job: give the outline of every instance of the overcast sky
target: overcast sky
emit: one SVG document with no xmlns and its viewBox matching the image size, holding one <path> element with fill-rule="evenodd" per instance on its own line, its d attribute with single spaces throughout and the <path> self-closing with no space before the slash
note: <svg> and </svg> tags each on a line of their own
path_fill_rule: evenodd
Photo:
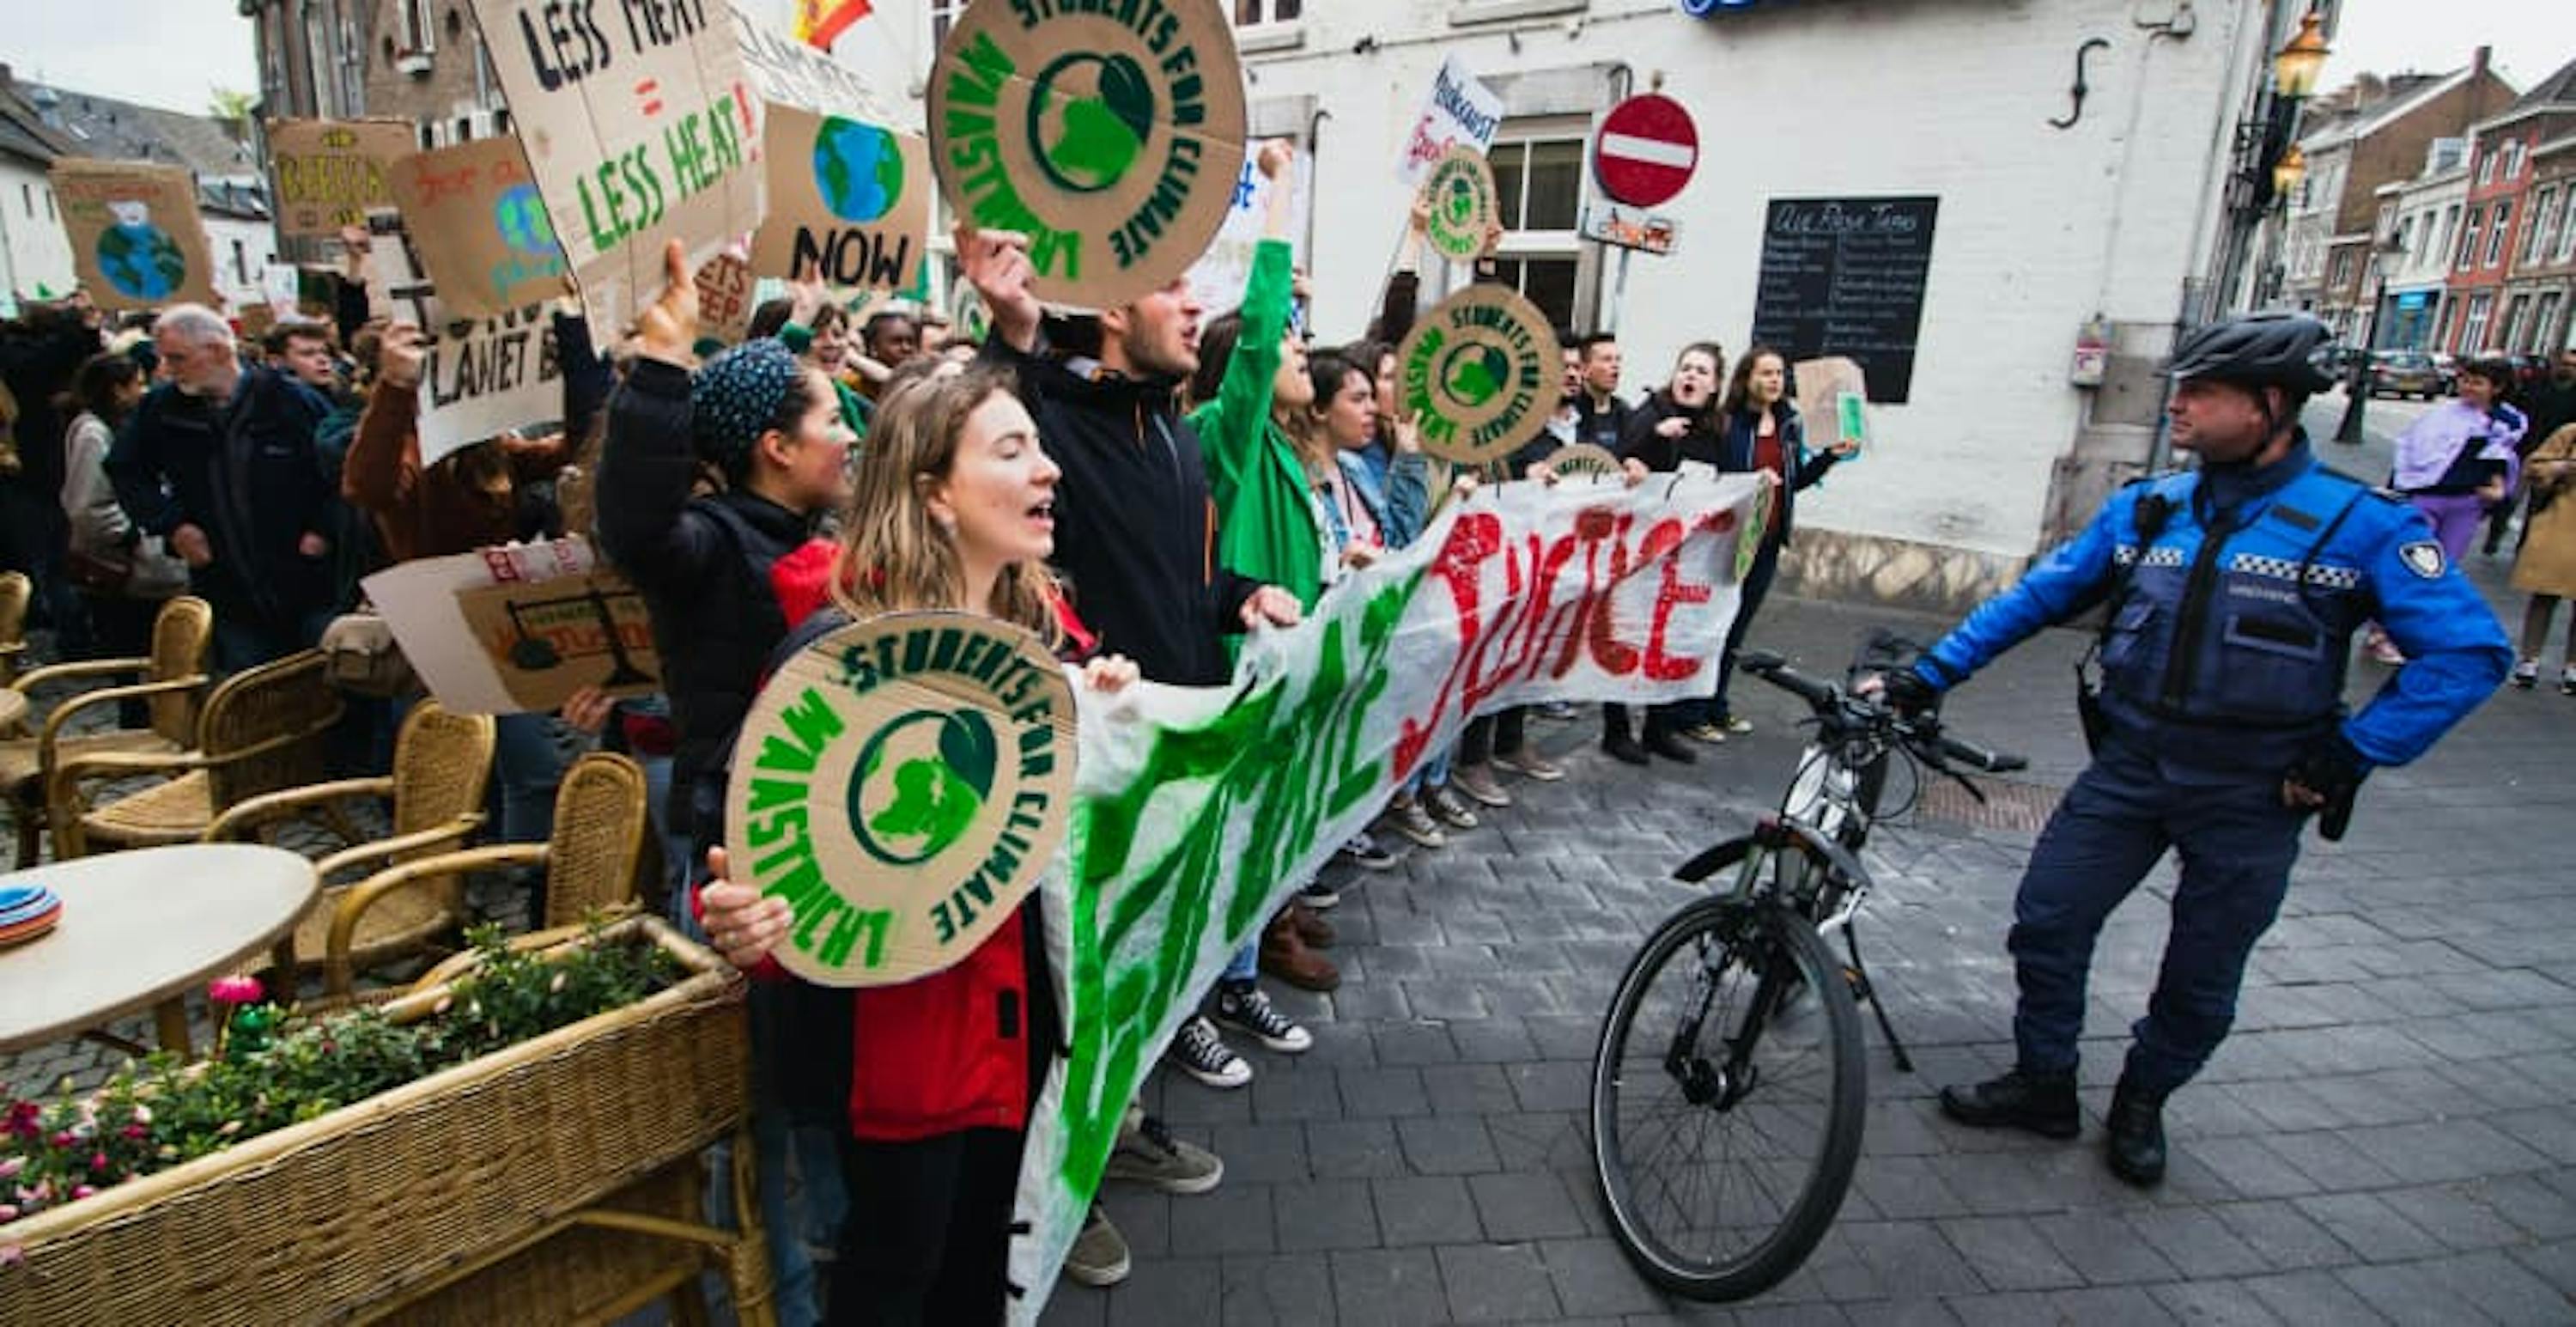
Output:
<svg viewBox="0 0 2576 1327">
<path fill-rule="evenodd" d="M 23 77 L 179 110 L 202 113 L 216 87 L 256 92 L 258 81 L 250 20 L 239 17 L 234 0 L 156 0 L 147 19 L 110 23 L 103 31 L 99 6 L 74 0 L 40 0 L 14 5 L 0 54 Z M 2360 71 L 2445 70 L 2465 64 L 2476 45 L 2492 44 L 2496 67 L 2519 88 L 2527 88 L 2576 56 L 2576 3 L 2569 0 L 2347 0 L 2324 83 L 2334 87 Z"/>
</svg>

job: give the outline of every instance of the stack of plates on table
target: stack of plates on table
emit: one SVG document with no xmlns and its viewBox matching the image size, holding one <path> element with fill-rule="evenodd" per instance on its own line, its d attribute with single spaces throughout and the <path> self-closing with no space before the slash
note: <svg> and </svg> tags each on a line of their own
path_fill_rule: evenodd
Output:
<svg viewBox="0 0 2576 1327">
<path fill-rule="evenodd" d="M 40 885 L 0 885 L 0 949 L 36 939 L 53 929 L 61 918 L 62 899 L 50 889 Z"/>
</svg>

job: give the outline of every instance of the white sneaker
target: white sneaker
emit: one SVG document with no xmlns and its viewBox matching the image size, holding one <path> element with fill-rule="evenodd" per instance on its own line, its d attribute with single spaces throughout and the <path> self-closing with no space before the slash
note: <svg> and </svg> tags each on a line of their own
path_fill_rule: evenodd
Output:
<svg viewBox="0 0 2576 1327">
<path fill-rule="evenodd" d="M 1205 1016 L 1191 1018 L 1182 1025 L 1165 1054 L 1166 1059 L 1206 1086 L 1222 1091 L 1246 1086 L 1253 1078 L 1253 1066 L 1224 1043 L 1213 1025 Z"/>
</svg>

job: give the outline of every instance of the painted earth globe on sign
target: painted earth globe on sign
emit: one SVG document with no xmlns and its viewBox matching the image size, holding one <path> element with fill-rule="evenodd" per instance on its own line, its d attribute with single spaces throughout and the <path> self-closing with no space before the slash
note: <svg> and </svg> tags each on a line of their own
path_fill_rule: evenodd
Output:
<svg viewBox="0 0 2576 1327">
<path fill-rule="evenodd" d="M 863 224 L 883 218 L 903 194 L 903 162 L 894 138 L 881 128 L 840 117 L 825 117 L 819 125 L 813 148 L 813 170 L 818 193 L 834 216 L 848 223 Z"/>
<path fill-rule="evenodd" d="M 1477 209 L 1476 191 L 1472 180 L 1463 175 L 1453 175 L 1448 179 L 1445 202 L 1449 223 L 1452 227 L 1464 227 L 1474 219 Z"/>
<path fill-rule="evenodd" d="M 1448 358 L 1443 367 L 1442 380 L 1446 391 L 1452 398 L 1469 407 L 1480 406 L 1493 397 L 1509 378 L 1511 370 L 1509 359 L 1502 349 L 1491 345 L 1470 344 L 1458 347 Z"/>
<path fill-rule="evenodd" d="M 1156 111 L 1154 88 L 1141 66 L 1125 54 L 1076 53 L 1060 56 L 1040 74 L 1029 104 L 1031 146 L 1043 171 L 1060 187 L 1079 192 L 1095 192 L 1115 186 L 1140 156 L 1150 135 Z"/>
<path fill-rule="evenodd" d="M 998 762 L 998 743 L 990 721 L 977 710 L 947 712 L 923 710 L 901 715 L 869 737 L 853 770 L 847 796 L 850 826 L 862 847 L 885 864 L 903 866 L 932 860 L 963 837 L 992 793 Z"/>
<path fill-rule="evenodd" d="M 186 283 L 186 258 L 170 234 L 151 224 L 119 223 L 102 230 L 94 251 L 102 274 L 117 291 L 130 299 L 157 300 L 169 298 Z"/>
<path fill-rule="evenodd" d="M 557 243 L 541 198 L 534 184 L 521 183 L 512 186 L 503 192 L 495 202 L 494 214 L 496 230 L 510 248 L 520 253 L 550 255 L 556 251 Z"/>
</svg>

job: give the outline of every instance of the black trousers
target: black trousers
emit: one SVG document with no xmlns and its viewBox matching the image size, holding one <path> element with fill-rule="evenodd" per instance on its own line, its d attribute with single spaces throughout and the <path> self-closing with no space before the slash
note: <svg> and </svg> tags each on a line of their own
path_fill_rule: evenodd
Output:
<svg viewBox="0 0 2576 1327">
<path fill-rule="evenodd" d="M 1497 754 L 1509 756 L 1518 754 L 1524 746 L 1527 707 L 1514 706 L 1471 720 L 1462 736 L 1456 756 L 1456 765 L 1483 765 Z"/>
<path fill-rule="evenodd" d="M 1716 688 L 1710 703 L 1712 721 L 1723 722 L 1732 716 L 1728 694 L 1738 655 L 1753 620 L 1773 583 L 1782 546 L 1780 542 L 1766 538 L 1741 583 L 1739 605 L 1727 636 L 1724 653 L 1720 663 Z"/>
<path fill-rule="evenodd" d="M 909 1142 L 894 1143 L 844 1138 L 842 1145 L 849 1206 L 829 1293 L 829 1322 L 836 1327 L 971 1327 L 1002 1322 L 1005 1305 L 1010 1224 L 1025 1135 L 1018 1130 L 975 1128 Z"/>
<path fill-rule="evenodd" d="M 101 658 L 148 657 L 152 652 L 152 640 L 157 614 L 166 601 L 84 591 L 80 593 L 91 628 L 93 656 Z M 123 728 L 141 728 L 149 724 L 149 701 L 139 698 L 118 701 L 118 723 Z"/>
</svg>

